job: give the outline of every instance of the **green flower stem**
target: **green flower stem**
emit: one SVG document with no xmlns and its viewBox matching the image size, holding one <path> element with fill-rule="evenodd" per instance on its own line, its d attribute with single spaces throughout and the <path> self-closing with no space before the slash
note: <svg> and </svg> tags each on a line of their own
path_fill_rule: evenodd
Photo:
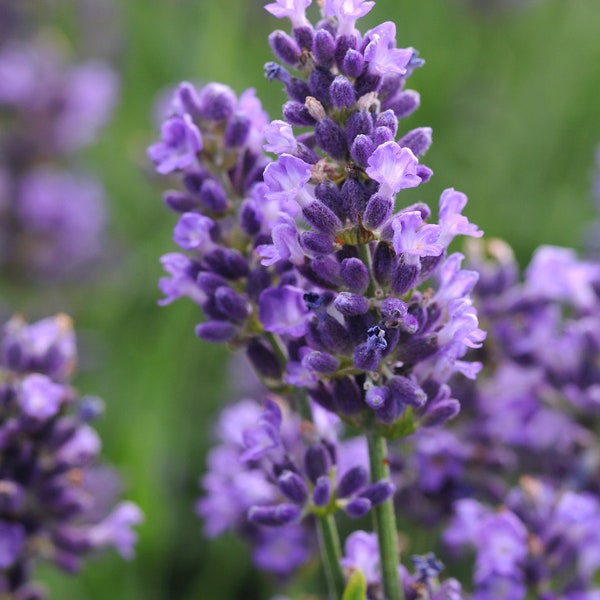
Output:
<svg viewBox="0 0 600 600">
<path fill-rule="evenodd" d="M 287 356 L 282 343 L 279 337 L 270 332 L 264 332 L 264 337 L 269 343 L 282 369 L 284 369 L 287 363 Z"/>
<path fill-rule="evenodd" d="M 321 554 L 324 564 L 328 587 L 331 600 L 341 600 L 344 592 L 344 579 L 340 564 L 341 552 L 339 538 L 336 523 L 333 515 L 318 517 L 318 531 Z"/>
<path fill-rule="evenodd" d="M 374 527 L 377 533 L 378 538 L 383 587 L 386 600 L 404 600 L 404 594 L 400 582 L 398 573 L 399 557 L 397 543 L 397 530 L 393 501 L 392 497 L 385 502 L 372 508 Z M 373 483 L 382 479 L 389 479 L 389 469 L 387 455 L 387 445 L 384 437 L 372 432 L 367 435 L 368 442 L 371 476 Z"/>
</svg>

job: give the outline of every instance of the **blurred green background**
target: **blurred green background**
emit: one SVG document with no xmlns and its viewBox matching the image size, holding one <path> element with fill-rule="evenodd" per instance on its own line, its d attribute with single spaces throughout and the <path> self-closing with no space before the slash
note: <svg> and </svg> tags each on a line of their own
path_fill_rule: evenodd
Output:
<svg viewBox="0 0 600 600">
<path fill-rule="evenodd" d="M 121 99 L 114 118 L 96 145 L 85 152 L 84 162 L 103 180 L 111 200 L 111 243 L 107 250 L 107 265 L 96 279 L 87 283 L 8 290 L 4 294 L 12 308 L 26 307 L 33 319 L 58 310 L 72 313 L 79 334 L 81 367 L 76 383 L 81 391 L 100 395 L 107 402 L 106 416 L 97 424 L 104 442 L 104 457 L 122 470 L 127 496 L 140 504 L 145 514 L 135 562 L 126 563 L 111 554 L 90 561 L 78 579 L 42 567 L 38 576 L 51 587 L 51 598 L 63 600 L 225 600 L 270 598 L 270 582 L 254 572 L 243 545 L 231 537 L 208 543 L 192 510 L 217 408 L 226 398 L 226 355 L 222 349 L 196 340 L 192 328 L 200 319 L 199 311 L 186 300 L 162 309 L 158 305 L 159 256 L 174 249 L 170 236 L 176 217 L 163 207 L 160 196 L 165 183 L 154 176 L 145 156 L 145 147 L 156 138 L 158 127 L 152 114 L 159 91 L 181 80 L 225 82 L 238 91 L 255 86 L 272 118 L 279 118 L 284 97 L 279 85 L 264 80 L 261 67 L 271 56 L 266 38 L 271 29 L 289 27 L 263 11 L 261 0 L 133 0 L 54 0 L 41 6 L 44 27 L 56 28 L 77 57 L 101 56 L 113 62 L 121 77 Z M 426 60 L 426 66 L 412 75 L 409 86 L 421 92 L 422 108 L 400 127 L 432 126 L 435 141 L 425 160 L 436 175 L 410 198 L 436 203 L 441 190 L 452 185 L 470 197 L 467 213 L 488 235 L 507 238 L 524 264 L 538 243 L 579 246 L 584 229 L 595 215 L 591 195 L 595 148 L 600 141 L 600 3 L 596 0 L 539 0 L 504 10 L 475 11 L 463 0 L 381 0 L 361 25 L 362 30 L 388 19 L 397 22 L 399 46 L 415 46 Z"/>
</svg>

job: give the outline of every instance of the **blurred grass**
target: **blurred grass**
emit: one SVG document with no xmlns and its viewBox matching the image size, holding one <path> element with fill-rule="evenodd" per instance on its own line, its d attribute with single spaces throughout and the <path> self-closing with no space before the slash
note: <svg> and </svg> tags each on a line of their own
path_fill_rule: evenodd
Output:
<svg viewBox="0 0 600 600">
<path fill-rule="evenodd" d="M 192 327 L 202 316 L 191 303 L 181 302 L 165 308 L 158 307 L 159 256 L 174 249 L 169 237 L 175 221 L 159 201 L 162 182 L 154 179 L 145 159 L 145 146 L 157 136 L 152 110 L 158 92 L 183 79 L 201 82 L 216 80 L 230 84 L 238 93 L 248 86 L 256 87 L 273 119 L 279 117 L 283 95 L 277 84 L 268 84 L 262 77 L 262 64 L 271 58 L 266 39 L 270 29 L 288 27 L 263 11 L 259 0 L 125 0 L 115 5 L 110 52 L 121 77 L 122 98 L 114 119 L 97 145 L 86 153 L 87 164 L 103 179 L 111 200 L 113 240 L 107 248 L 108 266 L 97 280 L 66 288 L 62 294 L 46 288 L 44 311 L 63 309 L 74 315 L 82 343 L 83 369 L 77 382 L 82 392 L 100 394 L 107 403 L 106 416 L 97 424 L 105 444 L 105 456 L 123 472 L 127 495 L 141 505 L 146 515 L 135 562 L 128 564 L 111 555 L 89 562 L 80 578 L 69 578 L 44 567 L 39 574 L 52 588 L 52 598 L 64 600 L 199 600 L 268 599 L 267 584 L 254 573 L 242 544 L 230 538 L 209 543 L 200 536 L 201 525 L 192 512 L 198 480 L 210 442 L 210 425 L 225 394 L 225 351 L 196 340 Z M 467 10 L 459 0 L 381 0 L 365 21 L 371 26 L 388 19 L 398 22 L 398 45 L 417 47 L 428 63 L 410 79 L 410 86 L 422 93 L 422 108 L 400 127 L 433 126 L 435 141 L 425 161 L 436 173 L 427 187 L 403 192 L 409 203 L 419 198 L 435 204 L 443 188 L 453 186 L 469 195 L 468 215 L 490 235 L 507 238 L 524 262 L 539 242 L 579 246 L 583 226 L 593 216 L 590 189 L 595 144 L 600 143 L 600 42 L 600 6 L 596 0 L 541 0 L 523 9 L 483 18 Z M 80 2 L 57 1 L 46 9 L 49 24 L 59 26 L 84 56 L 91 25 L 81 22 Z M 35 305 L 37 299 L 12 291 L 12 305 Z"/>
</svg>

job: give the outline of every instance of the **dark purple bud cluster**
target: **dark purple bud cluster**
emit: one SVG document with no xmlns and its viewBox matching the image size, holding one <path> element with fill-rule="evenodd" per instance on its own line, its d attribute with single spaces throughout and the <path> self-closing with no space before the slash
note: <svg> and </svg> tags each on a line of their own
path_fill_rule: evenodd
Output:
<svg viewBox="0 0 600 600">
<path fill-rule="evenodd" d="M 253 547 L 255 558 L 268 551 L 262 544 L 279 536 L 284 539 L 290 531 L 304 532 L 304 554 L 289 552 L 289 561 L 279 574 L 290 574 L 311 556 L 313 540 L 308 516 L 321 517 L 332 514 L 341 509 L 353 518 L 363 517 L 373 507 L 387 500 L 394 493 L 394 486 L 386 480 L 370 483 L 367 458 L 363 446 L 357 447 L 356 440 L 349 442 L 338 440 L 334 430 L 339 429 L 338 420 L 315 405 L 312 406 L 314 422 L 301 421 L 281 398 L 266 399 L 263 409 L 248 399 L 235 404 L 223 411 L 219 427 L 221 444 L 212 450 L 208 462 L 209 471 L 201 481 L 206 495 L 198 501 L 197 512 L 205 518 L 207 534 L 212 537 L 230 529 L 240 532 Z M 263 567 L 278 572 L 273 567 Z M 280 533 L 268 531 L 275 529 Z"/>
<path fill-rule="evenodd" d="M 304 449 L 296 448 L 294 457 L 293 449 L 282 446 L 281 428 L 282 424 L 282 413 L 276 403 L 268 401 L 264 412 L 259 419 L 257 426 L 243 430 L 242 435 L 247 448 L 241 459 L 255 461 L 268 457 L 268 462 L 263 461 L 262 467 L 267 469 L 268 479 L 275 482 L 285 501 L 268 506 L 252 506 L 248 512 L 248 519 L 253 523 L 270 526 L 283 525 L 297 521 L 309 514 L 322 515 L 331 514 L 341 508 L 351 517 L 357 518 L 365 515 L 371 508 L 387 500 L 393 494 L 394 488 L 390 482 L 384 480 L 369 484 L 369 474 L 365 467 L 358 465 L 337 475 L 337 455 L 344 448 L 325 439 L 320 439 L 313 427 L 305 427 Z"/>
<path fill-rule="evenodd" d="M 111 114 L 117 97 L 118 85 L 116 74 L 105 64 L 94 61 L 70 65 L 51 42 L 33 39 L 23 40 L 17 38 L 19 28 L 15 27 L 8 36 L 0 36 L 0 70 L 2 82 L 0 93 L 0 233 L 0 269 L 12 277 L 33 276 L 51 278 L 79 275 L 98 258 L 103 245 L 106 216 L 105 195 L 99 182 L 73 168 L 73 157 L 76 152 L 93 141 Z"/>
<path fill-rule="evenodd" d="M 0 595 L 28 600 L 44 597 L 43 591 L 31 583 L 33 568 L 38 559 L 48 561 L 69 572 L 79 571 L 84 558 L 94 550 L 113 546 L 125 559 L 132 558 L 136 535 L 132 528 L 142 521 L 141 510 L 130 501 L 111 506 L 114 499 L 98 491 L 119 488 L 116 474 L 99 463 L 100 438 L 88 423 L 102 413 L 102 403 L 98 398 L 80 397 L 68 383 L 76 361 L 74 336 L 69 318 L 63 314 L 29 325 L 16 318 L 6 324 L 0 337 L 0 534 L 2 551 L 0 555 Z"/>
</svg>

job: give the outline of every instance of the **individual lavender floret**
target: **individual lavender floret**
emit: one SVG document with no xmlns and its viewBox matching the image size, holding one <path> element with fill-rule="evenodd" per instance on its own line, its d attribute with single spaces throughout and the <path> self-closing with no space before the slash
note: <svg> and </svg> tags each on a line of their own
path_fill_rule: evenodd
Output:
<svg viewBox="0 0 600 600">
<path fill-rule="evenodd" d="M 143 520 L 141 510 L 131 502 L 114 503 L 114 495 L 107 495 L 106 490 L 115 489 L 114 474 L 99 464 L 100 439 L 89 423 L 102 412 L 101 402 L 94 398 L 79 397 L 68 382 L 76 361 L 74 337 L 70 321 L 64 314 L 29 325 L 18 318 L 8 321 L 0 335 L 0 490 L 0 591 L 14 598 L 41 598 L 45 594 L 30 582 L 35 564 L 41 560 L 49 561 L 67 572 L 79 572 L 84 558 L 95 550 L 113 546 L 123 558 L 131 559 L 137 536 L 132 528 Z"/>
<path fill-rule="evenodd" d="M 599 535 L 600 504 L 594 495 L 559 489 L 531 477 L 522 477 L 520 484 L 507 495 L 505 507 L 498 512 L 474 500 L 461 500 L 456 505 L 456 516 L 445 534 L 445 540 L 455 550 L 466 545 L 474 547 L 476 556 L 473 599 L 490 598 L 500 592 L 516 600 L 525 598 L 529 590 L 538 594 L 548 591 L 549 597 L 577 597 L 568 594 L 584 594 L 596 590 L 595 581 L 600 566 Z"/>
<path fill-rule="evenodd" d="M 463 596 L 460 584 L 455 579 L 450 578 L 440 582 L 438 576 L 445 566 L 430 552 L 424 556 L 413 556 L 412 560 L 415 573 L 411 575 L 403 565 L 399 565 L 398 572 L 404 588 L 404 597 L 408 600 L 462 600 Z M 376 534 L 358 530 L 349 535 L 345 542 L 344 555 L 340 562 L 348 578 L 355 570 L 360 570 L 363 574 L 367 584 L 367 593 L 366 600 L 382 600 L 381 579 L 378 542 Z"/>
<path fill-rule="evenodd" d="M 50 277 L 66 277 L 80 272 L 97 260 L 103 243 L 106 215 L 104 192 L 99 182 L 86 174 L 68 170 L 73 153 L 93 142 L 114 108 L 119 83 L 113 71 L 100 61 L 68 65 L 54 46 L 33 39 L 27 42 L 10 40 L 0 48 L 0 78 L 3 83 L 0 92 L 0 114 L 3 124 L 0 142 L 0 266 L 12 276 L 34 275 Z"/>
</svg>

